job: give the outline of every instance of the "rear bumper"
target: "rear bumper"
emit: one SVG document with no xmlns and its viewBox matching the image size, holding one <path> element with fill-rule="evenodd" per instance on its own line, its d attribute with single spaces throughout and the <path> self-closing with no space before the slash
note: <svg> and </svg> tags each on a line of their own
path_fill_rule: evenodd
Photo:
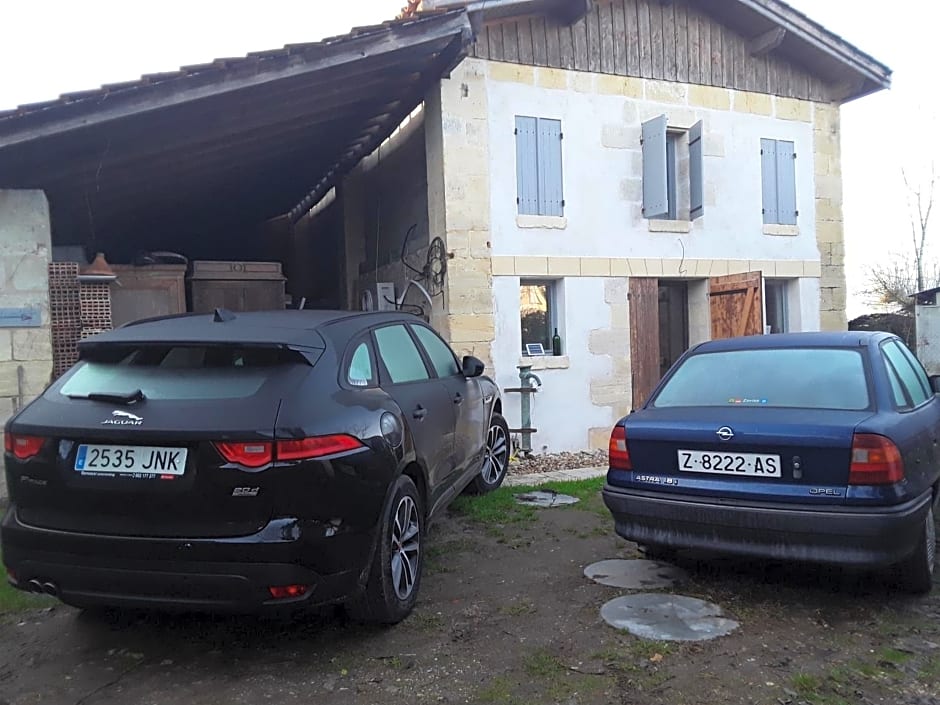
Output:
<svg viewBox="0 0 940 705">
<path fill-rule="evenodd" d="M 15 587 L 29 591 L 31 581 L 54 586 L 56 594 L 65 602 L 78 605 L 230 612 L 255 612 L 291 610 L 343 601 L 358 593 L 373 548 L 370 534 L 331 534 L 318 525 L 307 525 L 292 519 L 276 519 L 251 536 L 219 539 L 156 539 L 68 533 L 29 526 L 18 519 L 15 505 L 8 510 L 2 524 L 3 561 L 12 575 L 9 582 Z M 272 600 L 270 586 L 305 585 L 310 587 L 303 597 Z"/>
<path fill-rule="evenodd" d="M 603 491 L 604 501 L 614 518 L 616 534 L 638 543 L 702 550 L 756 557 L 878 569 L 899 562 L 911 554 L 920 536 L 925 516 L 932 500 L 930 492 L 903 504 L 890 507 L 794 507 L 790 505 L 766 503 L 731 504 L 689 496 L 660 494 L 614 487 L 608 484 Z"/>
</svg>

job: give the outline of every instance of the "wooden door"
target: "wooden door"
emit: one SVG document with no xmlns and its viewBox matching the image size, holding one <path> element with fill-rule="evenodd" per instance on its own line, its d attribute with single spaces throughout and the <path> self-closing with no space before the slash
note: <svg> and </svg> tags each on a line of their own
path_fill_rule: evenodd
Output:
<svg viewBox="0 0 940 705">
<path fill-rule="evenodd" d="M 762 275 L 760 271 L 716 277 L 710 280 L 710 310 L 712 339 L 720 339 L 750 335 L 759 335 L 764 333 L 762 291 Z"/>
<path fill-rule="evenodd" d="M 632 386 L 632 409 L 639 409 L 646 401 L 660 379 L 659 291 L 658 279 L 630 277 L 629 282 L 631 370 Z"/>
</svg>

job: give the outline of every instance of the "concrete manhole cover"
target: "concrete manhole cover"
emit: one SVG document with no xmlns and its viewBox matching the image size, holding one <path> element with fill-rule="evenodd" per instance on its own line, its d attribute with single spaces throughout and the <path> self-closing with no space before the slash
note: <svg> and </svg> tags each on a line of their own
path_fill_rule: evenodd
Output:
<svg viewBox="0 0 940 705">
<path fill-rule="evenodd" d="M 625 630 L 638 637 L 661 641 L 706 641 L 729 634 L 739 627 L 738 622 L 724 617 L 722 609 L 717 605 L 694 598 L 683 596 L 647 593 L 619 597 L 604 604 L 601 609 L 601 617 L 614 628 Z"/>
<path fill-rule="evenodd" d="M 579 499 L 571 496 L 562 494 L 549 490 L 539 490 L 522 494 L 515 494 L 515 499 L 518 504 L 546 508 L 573 504 L 579 502 Z"/>
<path fill-rule="evenodd" d="M 620 588 L 637 590 L 663 588 L 669 588 L 686 579 L 687 575 L 682 569 L 665 563 L 647 560 L 605 560 L 590 565 L 583 571 L 586 577 L 600 584 Z"/>
</svg>

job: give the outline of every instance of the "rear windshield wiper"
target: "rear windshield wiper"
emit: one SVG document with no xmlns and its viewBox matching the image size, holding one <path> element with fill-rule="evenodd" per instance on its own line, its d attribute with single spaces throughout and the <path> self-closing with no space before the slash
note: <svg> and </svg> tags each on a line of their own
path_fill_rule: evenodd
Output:
<svg viewBox="0 0 940 705">
<path fill-rule="evenodd" d="M 131 392 L 96 392 L 83 395 L 69 395 L 69 399 L 85 399 L 104 402 L 129 405 L 140 402 L 147 399 L 141 389 L 137 389 Z"/>
</svg>

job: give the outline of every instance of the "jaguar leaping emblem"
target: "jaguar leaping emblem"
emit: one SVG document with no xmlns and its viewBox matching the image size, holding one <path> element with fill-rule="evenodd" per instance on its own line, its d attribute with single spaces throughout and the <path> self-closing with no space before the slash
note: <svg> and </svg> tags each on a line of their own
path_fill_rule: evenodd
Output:
<svg viewBox="0 0 940 705">
<path fill-rule="evenodd" d="M 141 417 L 125 411 L 117 410 L 113 410 L 111 416 L 112 418 L 102 421 L 102 425 L 141 425 L 144 419 Z"/>
</svg>

